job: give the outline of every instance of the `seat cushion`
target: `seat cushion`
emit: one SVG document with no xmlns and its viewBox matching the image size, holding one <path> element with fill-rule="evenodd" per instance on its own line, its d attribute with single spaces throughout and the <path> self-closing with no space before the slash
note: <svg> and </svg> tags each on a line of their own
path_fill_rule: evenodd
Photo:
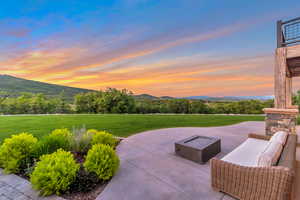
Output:
<svg viewBox="0 0 300 200">
<path fill-rule="evenodd" d="M 266 148 L 263 152 L 260 153 L 258 160 L 258 166 L 264 167 L 275 166 L 281 154 L 283 148 L 282 144 L 274 140 L 275 141 L 270 141 Z"/>
<path fill-rule="evenodd" d="M 283 131 L 279 131 L 277 132 L 271 137 L 270 142 L 276 141 L 283 145 L 284 146 L 286 142 L 288 134 L 288 133 Z"/>
<path fill-rule="evenodd" d="M 248 139 L 235 149 L 224 157 L 223 156 L 222 160 L 243 166 L 249 166 L 256 167 L 258 162 L 258 158 L 261 152 L 263 152 L 267 146 L 269 142 L 270 141 L 252 138 L 248 138 Z"/>
</svg>

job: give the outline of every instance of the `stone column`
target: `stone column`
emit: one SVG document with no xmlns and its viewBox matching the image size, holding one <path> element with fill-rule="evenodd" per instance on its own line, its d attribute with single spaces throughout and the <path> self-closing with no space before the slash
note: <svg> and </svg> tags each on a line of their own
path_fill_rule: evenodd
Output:
<svg viewBox="0 0 300 200">
<path fill-rule="evenodd" d="M 286 131 L 291 134 L 296 134 L 297 117 L 299 112 L 298 109 L 284 109 L 270 108 L 266 108 L 262 110 L 265 112 L 266 116 L 265 122 L 266 126 L 266 135 L 272 135 L 278 131 Z"/>
</svg>

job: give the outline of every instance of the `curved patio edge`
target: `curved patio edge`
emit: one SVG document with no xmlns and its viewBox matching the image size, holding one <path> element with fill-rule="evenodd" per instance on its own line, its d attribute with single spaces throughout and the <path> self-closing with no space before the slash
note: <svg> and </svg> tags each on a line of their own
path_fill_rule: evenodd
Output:
<svg viewBox="0 0 300 200">
<path fill-rule="evenodd" d="M 174 150 L 174 143 L 179 140 L 186 138 L 193 135 L 213 136 L 221 139 L 222 147 L 222 151 L 216 156 L 221 158 L 242 143 L 247 137 L 248 133 L 263 133 L 265 126 L 264 122 L 242 122 L 237 124 L 215 127 L 195 127 L 167 128 L 147 131 L 130 136 L 121 142 L 117 149 L 121 162 L 119 171 L 112 179 L 101 194 L 97 198 L 97 200 L 113 200 L 117 199 L 126 200 L 163 200 L 168 199 L 177 200 L 209 200 L 232 199 L 231 197 L 212 190 L 210 186 L 210 168 L 209 163 L 202 165 L 196 163 L 182 158 L 175 155 Z"/>
</svg>

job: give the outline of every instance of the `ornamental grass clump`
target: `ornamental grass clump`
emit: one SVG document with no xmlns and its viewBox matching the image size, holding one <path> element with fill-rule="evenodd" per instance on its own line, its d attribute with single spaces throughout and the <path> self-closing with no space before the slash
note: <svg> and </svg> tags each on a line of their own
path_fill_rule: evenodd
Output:
<svg viewBox="0 0 300 200">
<path fill-rule="evenodd" d="M 56 129 L 49 135 L 45 136 L 39 140 L 37 144 L 35 146 L 32 155 L 34 158 L 39 159 L 40 156 L 53 153 L 59 149 L 62 149 L 68 151 L 71 149 L 72 143 L 73 141 L 71 132 L 67 129 Z"/>
<path fill-rule="evenodd" d="M 69 189 L 69 187 L 75 179 L 78 171 L 80 167 L 80 165 L 76 163 L 72 154 L 61 149 L 60 149 L 54 153 L 46 155 L 41 156 L 40 160 L 37 164 L 33 172 L 30 177 L 30 180 L 32 184 L 34 189 L 40 190 L 40 195 L 47 196 L 52 194 L 56 194 L 58 195 L 65 191 Z"/>
<path fill-rule="evenodd" d="M 91 147 L 91 141 L 93 136 L 95 132 L 94 131 L 98 132 L 97 131 L 93 129 L 92 131 L 88 130 L 87 132 L 86 129 L 82 128 L 80 129 L 74 129 L 73 132 L 72 147 L 72 151 L 81 154 L 86 154 L 87 152 Z"/>
<path fill-rule="evenodd" d="M 14 135 L 10 138 L 6 138 L 0 148 L 0 165 L 3 169 L 4 167 L 4 172 L 9 173 L 18 173 L 22 167 L 26 167 L 26 166 L 30 161 L 31 160 L 30 156 L 33 150 L 34 146 L 37 142 L 36 138 L 30 134 L 26 133 L 20 133 L 22 134 Z"/>
<path fill-rule="evenodd" d="M 107 145 L 101 144 L 96 144 L 92 146 L 92 147 L 88 152 L 86 159 L 83 165 L 84 165 L 85 170 L 91 173 L 95 173 L 98 177 L 99 179 L 104 181 L 108 180 L 115 174 L 119 167 L 119 163 L 120 163 L 119 159 L 113 148 Z"/>
<path fill-rule="evenodd" d="M 105 131 L 99 131 L 95 133 L 94 134 L 92 140 L 92 145 L 97 144 L 101 144 L 108 145 L 113 148 L 115 148 L 117 144 L 118 140 L 111 134 Z"/>
</svg>

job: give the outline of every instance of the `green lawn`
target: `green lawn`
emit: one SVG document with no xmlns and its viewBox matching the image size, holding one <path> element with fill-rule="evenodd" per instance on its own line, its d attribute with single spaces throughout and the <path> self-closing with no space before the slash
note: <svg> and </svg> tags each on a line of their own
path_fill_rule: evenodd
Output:
<svg viewBox="0 0 300 200">
<path fill-rule="evenodd" d="M 214 115 L 45 115 L 41 116 L 35 115 L 37 116 L 0 116 L 0 142 L 6 137 L 16 133 L 25 132 L 31 133 L 38 137 L 40 137 L 51 132 L 54 128 L 67 128 L 72 129 L 74 126 L 78 128 L 84 126 L 89 129 L 92 128 L 100 130 L 106 130 L 118 136 L 126 137 L 133 134 L 148 130 L 173 127 L 201 127 L 220 126 L 233 124 L 245 121 L 260 121 L 264 120 L 264 116 L 236 116 Z"/>
</svg>

